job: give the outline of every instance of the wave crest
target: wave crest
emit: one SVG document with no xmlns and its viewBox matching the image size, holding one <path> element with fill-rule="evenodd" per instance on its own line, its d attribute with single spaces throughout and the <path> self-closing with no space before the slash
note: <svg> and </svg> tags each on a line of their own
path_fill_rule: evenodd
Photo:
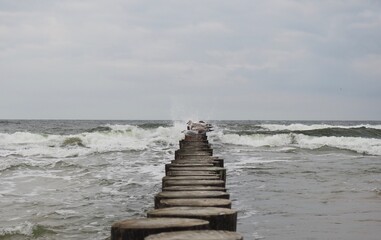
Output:
<svg viewBox="0 0 381 240">
<path fill-rule="evenodd" d="M 25 222 L 16 226 L 4 227 L 0 228 L 0 239 L 12 239 L 17 236 L 26 236 L 34 238 L 38 238 L 43 236 L 52 234 L 56 234 L 57 233 L 41 225 L 35 225 L 30 222 Z"/>
<path fill-rule="evenodd" d="M 0 156 L 4 157 L 12 155 L 31 156 L 56 157 L 67 157 L 88 155 L 94 153 L 101 153 L 119 151 L 141 151 L 151 147 L 153 149 L 158 148 L 175 146 L 182 137 L 183 123 L 175 123 L 174 126 L 153 128 L 142 128 L 138 126 L 128 125 L 108 125 L 95 128 L 94 131 L 87 131 L 79 134 L 67 135 L 42 134 L 26 132 L 4 133 L 0 133 Z"/>
<path fill-rule="evenodd" d="M 76 146 L 85 147 L 85 145 L 83 143 L 81 138 L 79 137 L 68 137 L 70 138 L 66 138 L 63 142 L 61 146 L 63 147 L 72 146 Z"/>
<path fill-rule="evenodd" d="M 362 124 L 356 125 L 342 125 L 322 124 L 311 124 L 309 125 L 305 124 L 295 123 L 293 124 L 260 124 L 261 128 L 271 131 L 304 131 L 322 129 L 337 128 L 344 129 L 359 128 L 380 129 L 381 131 L 381 125 Z"/>
<path fill-rule="evenodd" d="M 224 134 L 220 133 L 215 135 L 223 143 L 227 144 L 242 145 L 256 147 L 294 147 L 313 150 L 320 149 L 325 146 L 340 149 L 354 151 L 361 154 L 377 155 L 381 155 L 381 139 L 354 137 L 345 137 L 325 136 L 321 137 L 315 136 L 309 136 L 302 134 L 293 134 L 295 133 L 270 135 L 260 134 L 245 135 L 231 134 Z"/>
</svg>

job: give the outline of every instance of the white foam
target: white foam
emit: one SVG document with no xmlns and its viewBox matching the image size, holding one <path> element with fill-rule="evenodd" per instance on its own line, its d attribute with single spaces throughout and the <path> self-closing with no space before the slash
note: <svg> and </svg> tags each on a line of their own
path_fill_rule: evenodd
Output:
<svg viewBox="0 0 381 240">
<path fill-rule="evenodd" d="M 381 155 L 381 139 L 366 138 L 352 137 L 316 137 L 308 136 L 301 134 L 296 134 L 295 137 L 296 144 L 301 148 L 314 149 L 320 148 L 324 146 L 334 147 L 336 148 L 355 151 L 359 153 L 362 153 L 374 155 Z"/>
<path fill-rule="evenodd" d="M 0 236 L 10 235 L 17 234 L 23 234 L 21 235 L 31 236 L 33 232 L 34 225 L 30 222 L 25 222 L 20 225 L 8 227 L 0 227 Z"/>
<path fill-rule="evenodd" d="M 215 141 L 220 140 L 222 143 L 229 144 L 257 147 L 280 147 L 281 150 L 289 149 L 297 147 L 307 149 L 317 149 L 326 146 L 347 150 L 355 151 L 359 153 L 363 153 L 373 155 L 381 155 L 381 139 L 354 137 L 322 137 L 308 136 L 301 134 L 282 134 L 270 135 L 258 134 L 248 135 L 228 134 L 224 134 L 220 131 L 213 134 Z"/>
<path fill-rule="evenodd" d="M 289 134 L 266 135 L 261 134 L 247 135 L 229 134 L 225 134 L 219 137 L 223 143 L 226 143 L 240 145 L 244 145 L 256 147 L 267 146 L 273 147 L 280 146 L 286 146 L 290 144 L 292 140 Z"/>
<path fill-rule="evenodd" d="M 291 124 L 287 125 L 279 124 L 261 124 L 260 126 L 271 131 L 282 131 L 286 130 L 293 131 L 299 131 L 314 130 L 318 129 L 337 128 L 342 128 L 344 129 L 366 127 L 365 128 L 381 129 L 381 125 L 372 125 L 368 124 L 354 125 L 345 126 L 343 125 L 339 125 L 319 124 L 313 124 L 309 125 L 303 124 Z"/>
<path fill-rule="evenodd" d="M 170 148 L 171 146 L 178 145 L 178 141 L 182 138 L 183 134 L 180 131 L 184 129 L 185 123 L 174 123 L 174 125 L 169 127 L 161 127 L 149 129 L 141 128 L 137 126 L 127 125 L 106 125 L 113 130 L 102 132 L 88 132 L 72 135 L 47 135 L 25 132 L 17 132 L 12 134 L 0 133 L 0 156 L 5 157 L 11 155 L 32 156 L 55 157 L 67 157 L 88 155 L 94 153 L 98 153 L 115 151 L 142 150 L 158 147 L 163 148 L 163 146 Z M 79 146 L 63 146 L 64 141 L 69 138 L 79 138 L 85 147 Z"/>
<path fill-rule="evenodd" d="M 72 215 L 79 214 L 75 211 L 73 210 L 56 210 L 55 213 L 59 215 L 64 215 L 64 216 L 68 215 Z"/>
</svg>

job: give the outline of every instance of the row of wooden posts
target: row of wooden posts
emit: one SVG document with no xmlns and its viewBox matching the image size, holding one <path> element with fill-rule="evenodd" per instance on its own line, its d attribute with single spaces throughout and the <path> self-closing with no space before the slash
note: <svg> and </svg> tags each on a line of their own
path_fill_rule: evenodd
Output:
<svg viewBox="0 0 381 240">
<path fill-rule="evenodd" d="M 111 240 L 175 240 L 196 239 L 225 240 L 240 240 L 244 238 L 236 232 L 237 224 L 237 211 L 231 209 L 231 203 L 229 195 L 226 188 L 226 171 L 223 160 L 217 157 L 213 157 L 213 150 L 207 139 L 206 133 L 201 134 L 185 135 L 184 139 L 180 141 L 180 148 L 175 153 L 175 159 L 165 165 L 165 171 L 166 175 L 162 180 L 162 192 L 156 194 L 154 200 L 155 209 L 147 212 L 147 218 L 131 219 L 115 222 L 111 228 Z"/>
</svg>

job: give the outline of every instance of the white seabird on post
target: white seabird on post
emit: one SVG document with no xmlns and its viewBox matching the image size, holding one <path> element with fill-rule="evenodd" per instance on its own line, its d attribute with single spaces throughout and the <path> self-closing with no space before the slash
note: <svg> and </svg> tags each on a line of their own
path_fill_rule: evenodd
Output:
<svg viewBox="0 0 381 240">
<path fill-rule="evenodd" d="M 187 128 L 188 130 L 192 130 L 196 131 L 200 133 L 205 133 L 209 131 L 212 131 L 212 125 L 204 122 L 205 121 L 193 122 L 190 119 L 187 123 Z"/>
</svg>

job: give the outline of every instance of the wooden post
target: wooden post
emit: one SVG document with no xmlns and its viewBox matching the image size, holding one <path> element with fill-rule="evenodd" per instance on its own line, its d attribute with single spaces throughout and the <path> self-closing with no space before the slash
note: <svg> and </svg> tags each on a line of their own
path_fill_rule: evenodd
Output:
<svg viewBox="0 0 381 240">
<path fill-rule="evenodd" d="M 219 180 L 220 178 L 221 177 L 217 174 L 209 174 L 207 175 L 184 175 L 166 176 L 162 178 L 163 182 L 171 180 L 207 180 Z"/>
<path fill-rule="evenodd" d="M 222 191 L 226 192 L 227 190 L 227 189 L 223 187 L 209 186 L 169 186 L 163 188 L 163 191 Z"/>
<path fill-rule="evenodd" d="M 152 210 L 148 212 L 147 216 L 150 218 L 155 217 L 169 217 L 190 218 L 194 218 L 201 219 L 209 221 L 210 227 L 213 230 L 219 230 L 236 231 L 237 219 L 237 212 L 234 210 L 226 208 L 202 207 L 171 207 L 169 208 L 165 208 Z"/>
<path fill-rule="evenodd" d="M 214 172 L 220 174 L 222 180 L 226 181 L 226 170 L 225 168 L 215 167 L 188 167 L 190 168 L 182 167 L 170 167 L 169 170 L 169 172 L 180 171 L 192 171 L 196 172 L 199 171 L 207 171 Z"/>
<path fill-rule="evenodd" d="M 160 200 L 165 199 L 186 199 L 207 198 L 212 198 L 229 199 L 230 195 L 228 193 L 220 191 L 166 191 L 156 194 L 154 198 L 155 208 L 160 208 Z"/>
<path fill-rule="evenodd" d="M 218 179 L 221 179 L 221 175 L 218 174 L 214 172 L 208 171 L 168 171 L 167 174 L 167 176 L 217 176 Z"/>
<path fill-rule="evenodd" d="M 117 222 L 112 225 L 111 230 L 111 240 L 143 240 L 146 236 L 159 233 L 166 232 L 174 231 L 191 230 L 200 230 L 209 228 L 209 222 L 205 220 L 200 221 L 199 219 L 175 218 L 144 218 L 142 219 L 131 219 Z"/>
<path fill-rule="evenodd" d="M 186 163 L 182 164 L 178 164 L 174 163 L 175 164 L 165 164 L 165 169 L 166 175 L 170 167 L 211 167 L 215 166 L 211 163 L 199 164 Z"/>
<path fill-rule="evenodd" d="M 165 187 L 167 181 L 175 181 L 180 180 L 184 181 L 184 180 L 188 181 L 199 180 L 219 180 L 220 178 L 220 176 L 215 174 L 207 174 L 203 175 L 184 175 L 170 176 L 166 176 L 162 178 L 162 186 Z"/>
<path fill-rule="evenodd" d="M 182 140 L 179 142 L 180 148 L 181 149 L 194 147 L 197 148 L 211 148 L 211 146 L 206 139 L 206 141 L 186 141 Z"/>
<path fill-rule="evenodd" d="M 231 201 L 227 199 L 213 198 L 201 198 L 197 199 L 164 199 L 160 200 L 159 207 L 159 208 L 176 207 L 212 207 L 227 208 L 231 208 Z"/>
<path fill-rule="evenodd" d="M 172 164 L 212 164 L 216 167 L 223 167 L 224 165 L 224 163 L 222 159 L 217 159 L 211 158 L 213 159 L 201 160 L 198 159 L 194 160 L 186 160 L 182 159 L 174 160 L 171 161 Z"/>
<path fill-rule="evenodd" d="M 221 180 L 195 180 L 191 181 L 181 180 L 173 181 L 175 180 L 170 180 L 165 182 L 165 186 L 163 187 L 172 186 L 210 186 L 225 187 L 225 181 Z"/>
<path fill-rule="evenodd" d="M 167 233 L 163 233 L 149 236 L 150 237 L 145 238 L 145 240 L 207 240 L 243 240 L 243 236 L 235 232 L 225 231 L 204 230 L 206 231 L 183 231 Z"/>
<path fill-rule="evenodd" d="M 198 134 L 196 135 L 185 135 L 184 141 L 206 141 L 207 139 L 207 138 L 206 134 Z"/>
<path fill-rule="evenodd" d="M 213 154 L 213 150 L 211 149 L 198 149 L 194 148 L 188 149 L 189 148 L 185 149 L 179 149 L 175 151 L 175 156 L 178 155 L 188 154 L 197 155 L 212 156 Z"/>
<path fill-rule="evenodd" d="M 209 155 L 193 154 L 182 154 L 180 155 L 175 155 L 175 160 L 181 159 L 194 160 L 198 159 L 199 160 L 213 160 L 213 158 Z"/>
</svg>

